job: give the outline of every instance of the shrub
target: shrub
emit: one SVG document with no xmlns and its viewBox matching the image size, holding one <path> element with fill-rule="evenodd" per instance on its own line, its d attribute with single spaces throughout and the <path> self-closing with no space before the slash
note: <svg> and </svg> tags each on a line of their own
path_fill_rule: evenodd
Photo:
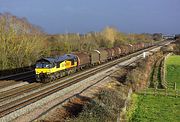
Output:
<svg viewBox="0 0 180 122">
<path fill-rule="evenodd" d="M 128 72 L 127 76 L 126 83 L 131 83 L 132 86 L 134 91 L 136 91 L 140 89 L 142 89 L 148 85 L 149 84 L 147 84 L 150 77 L 149 77 L 151 70 L 152 67 L 154 63 L 154 59 L 152 56 L 147 58 L 146 59 L 141 61 L 142 62 L 139 62 L 137 67 L 129 72 Z"/>
<path fill-rule="evenodd" d="M 120 94 L 117 90 L 111 90 L 107 89 L 109 90 L 103 90 L 98 93 L 96 98 L 93 100 L 92 100 L 87 104 L 83 107 L 83 111 L 81 112 L 77 118 L 73 118 L 68 121 L 77 122 L 86 122 L 84 121 L 93 122 L 104 122 L 115 121 L 117 120 L 117 116 L 120 110 L 123 106 L 125 101 L 123 100 L 121 95 Z"/>
</svg>

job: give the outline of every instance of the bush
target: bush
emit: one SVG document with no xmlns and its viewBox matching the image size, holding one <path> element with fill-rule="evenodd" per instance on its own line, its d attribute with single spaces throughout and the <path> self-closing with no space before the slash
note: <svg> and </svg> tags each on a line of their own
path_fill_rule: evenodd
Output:
<svg viewBox="0 0 180 122">
<path fill-rule="evenodd" d="M 140 61 L 142 62 L 139 62 L 137 67 L 129 72 L 128 72 L 127 76 L 126 83 L 130 83 L 132 86 L 134 91 L 136 91 L 140 89 L 142 89 L 148 85 L 149 84 L 147 84 L 150 77 L 149 76 L 151 72 L 151 69 L 154 63 L 154 59 L 152 55 L 151 57 L 145 58 L 147 59 Z"/>
<path fill-rule="evenodd" d="M 117 120 L 117 116 L 120 110 L 123 106 L 125 101 L 122 98 L 122 97 L 118 91 L 112 90 L 104 90 L 100 91 L 96 98 L 87 104 L 83 107 L 83 111 L 81 112 L 77 118 L 73 118 L 68 121 L 77 122 L 87 122 L 85 121 L 92 122 L 104 122 L 115 121 Z"/>
<path fill-rule="evenodd" d="M 104 120 L 106 120 L 111 116 L 109 115 L 107 110 L 104 110 L 106 109 L 94 101 L 92 101 L 90 102 L 84 106 L 83 110 L 78 117 L 79 118 L 74 118 L 71 120 L 69 121 L 78 122 L 104 122 Z"/>
</svg>

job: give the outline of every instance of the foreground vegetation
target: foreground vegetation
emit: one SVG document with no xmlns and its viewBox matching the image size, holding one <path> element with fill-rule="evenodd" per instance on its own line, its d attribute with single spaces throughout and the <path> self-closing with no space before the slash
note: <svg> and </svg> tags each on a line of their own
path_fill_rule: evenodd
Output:
<svg viewBox="0 0 180 122">
<path fill-rule="evenodd" d="M 167 81 L 169 85 L 170 83 L 172 87 L 173 86 L 175 82 L 177 85 L 177 89 L 180 89 L 180 56 L 174 55 L 169 57 L 168 57 L 166 61 L 166 71 L 167 69 L 166 74 L 166 81 Z"/>
<path fill-rule="evenodd" d="M 117 89 L 111 90 L 113 89 L 106 89 L 108 90 L 104 90 L 100 91 L 100 92 L 94 100 L 92 100 L 89 102 L 84 106 L 82 111 L 77 118 L 72 118 L 67 121 L 74 122 L 105 122 L 116 121 L 121 108 L 124 106 L 124 100 L 122 98 L 122 93 Z"/>
<path fill-rule="evenodd" d="M 179 112 L 180 114 L 180 100 L 179 96 L 178 98 L 167 96 L 158 96 L 150 95 L 134 94 L 133 97 L 132 96 L 134 102 L 133 107 L 136 106 L 135 109 L 131 109 L 131 111 L 129 111 L 129 115 L 131 113 L 129 116 L 129 120 L 133 122 L 148 122 L 152 121 L 157 122 L 178 122 L 180 119 Z"/>
</svg>

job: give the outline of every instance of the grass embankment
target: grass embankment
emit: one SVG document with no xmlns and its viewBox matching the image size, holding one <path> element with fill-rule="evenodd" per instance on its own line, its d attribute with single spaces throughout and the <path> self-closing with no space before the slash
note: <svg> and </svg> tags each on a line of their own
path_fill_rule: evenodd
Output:
<svg viewBox="0 0 180 122">
<path fill-rule="evenodd" d="M 180 100 L 179 96 L 178 98 L 167 96 L 162 96 L 146 95 L 134 94 L 133 97 L 132 96 L 134 102 L 132 106 L 133 106 L 129 112 L 128 116 L 131 116 L 128 118 L 131 118 L 130 121 L 137 122 L 148 122 L 152 121 L 157 122 L 178 122 L 180 119 L 179 112 L 180 114 Z M 134 107 L 134 106 L 136 106 L 135 110 Z M 133 111 L 135 112 L 132 112 Z"/>
<path fill-rule="evenodd" d="M 166 67 L 166 78 L 168 91 L 168 95 L 166 97 L 165 92 L 163 90 L 161 95 L 159 91 L 155 96 L 154 91 L 154 90 L 150 88 L 146 89 L 146 92 L 142 94 L 134 94 L 132 97 L 132 104 L 129 109 L 128 112 L 127 116 L 130 121 L 141 122 L 147 122 L 151 121 L 160 122 L 179 122 L 180 118 L 179 114 L 180 112 L 180 97 L 176 96 L 175 95 L 174 85 L 175 81 L 177 85 L 177 90 L 179 90 L 180 88 L 180 56 L 172 56 L 168 57 L 165 63 Z M 158 76 L 158 72 L 156 72 L 156 76 Z"/>
<path fill-rule="evenodd" d="M 168 57 L 165 63 L 166 63 L 166 80 L 168 84 L 168 86 L 173 86 L 176 81 L 177 89 L 180 89 L 180 56 L 175 55 L 173 56 Z"/>
<path fill-rule="evenodd" d="M 150 77 L 150 87 L 155 88 L 155 87 L 159 88 L 163 88 L 161 74 L 162 76 L 161 71 L 161 70 L 163 58 L 162 56 L 161 58 L 156 60 L 156 62 L 153 67 L 152 70 Z"/>
</svg>

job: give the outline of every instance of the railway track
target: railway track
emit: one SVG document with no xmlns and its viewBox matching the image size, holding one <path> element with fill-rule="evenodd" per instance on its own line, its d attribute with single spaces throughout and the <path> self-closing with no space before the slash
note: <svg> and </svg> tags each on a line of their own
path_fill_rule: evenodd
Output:
<svg viewBox="0 0 180 122">
<path fill-rule="evenodd" d="M 9 91 L 0 92 L 0 105 L 1 103 L 2 102 L 9 99 L 14 98 L 18 96 L 29 92 L 39 88 L 39 86 L 40 88 L 42 84 L 40 83 L 31 83 L 33 84 L 28 84 L 21 86 L 19 86 L 19 87 L 8 90 Z"/>
<path fill-rule="evenodd" d="M 29 72 L 25 72 L 12 75 L 1 77 L 0 78 L 0 100 L 1 102 L 1 98 L 5 95 L 2 94 L 8 94 L 5 96 L 9 95 L 10 97 L 9 92 L 10 90 L 11 92 L 11 89 L 15 91 L 13 93 L 19 92 L 19 90 L 22 91 L 19 89 L 18 88 L 24 87 L 24 85 L 31 83 L 33 83 L 35 80 L 35 75 L 34 71 L 27 71 Z M 16 91 L 14 90 L 15 88 L 16 90 Z"/>
<path fill-rule="evenodd" d="M 34 74 L 33 76 L 28 76 L 23 78 L 25 79 L 18 81 L 12 80 L 8 80 L 0 81 L 0 93 L 6 91 L 10 90 L 8 89 L 13 89 L 22 85 L 27 84 L 33 83 L 35 80 Z"/>
<path fill-rule="evenodd" d="M 81 81 L 87 78 L 88 77 L 93 75 L 97 73 L 113 66 L 121 62 L 129 59 L 133 57 L 142 53 L 142 52 L 150 50 L 156 47 L 157 46 L 153 47 L 139 51 L 124 57 L 119 59 L 114 60 L 105 64 L 100 65 L 90 69 L 84 71 L 73 75 L 69 78 L 59 79 L 62 80 L 60 83 L 58 79 L 58 81 L 48 84 L 44 85 L 49 87 L 43 89 L 39 91 L 28 95 L 24 97 L 11 102 L 3 105 L 4 106 L 0 106 L 0 117 L 2 117 L 12 112 L 24 107 L 41 99 L 45 97 L 63 89 Z M 20 93 L 13 94 L 10 92 L 9 91 L 9 95 L 5 95 L 4 97 L 1 97 L 3 103 L 3 99 L 5 100 L 7 96 L 7 98 L 14 95 L 18 95 Z M 23 87 L 22 89 L 24 89 Z"/>
<path fill-rule="evenodd" d="M 30 71 L 24 72 L 11 75 L 7 76 L 0 77 L 0 80 L 11 80 L 12 79 L 17 80 L 21 78 L 23 79 L 23 78 L 27 76 L 32 76 L 30 75 L 34 74 L 34 70 L 32 70 Z"/>
</svg>

